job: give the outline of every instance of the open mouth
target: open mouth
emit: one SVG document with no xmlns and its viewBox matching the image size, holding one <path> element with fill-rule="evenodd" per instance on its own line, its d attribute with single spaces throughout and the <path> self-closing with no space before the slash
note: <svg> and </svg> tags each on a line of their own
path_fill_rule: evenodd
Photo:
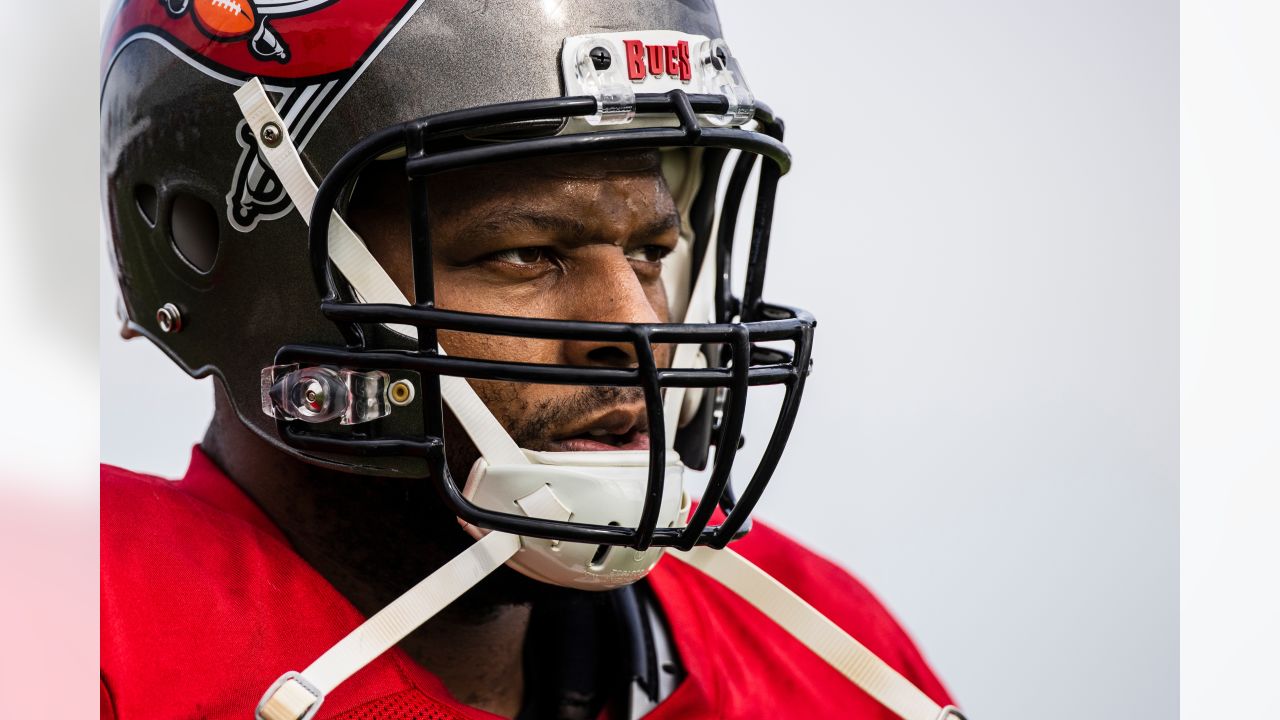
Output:
<svg viewBox="0 0 1280 720">
<path fill-rule="evenodd" d="M 647 431 L 636 428 L 632 428 L 623 433 L 616 434 L 603 430 L 592 430 L 573 436 L 557 440 L 552 443 L 558 451 L 606 451 L 629 450 L 649 450 L 649 435 Z"/>
</svg>

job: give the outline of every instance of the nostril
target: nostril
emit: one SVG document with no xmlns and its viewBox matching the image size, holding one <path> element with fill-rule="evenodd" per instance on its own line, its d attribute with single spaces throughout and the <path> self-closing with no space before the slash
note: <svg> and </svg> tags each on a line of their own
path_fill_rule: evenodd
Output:
<svg viewBox="0 0 1280 720">
<path fill-rule="evenodd" d="M 635 365 L 636 361 L 632 353 L 618 346 L 606 345 L 593 348 L 586 353 L 587 360 L 592 364 L 614 367 L 631 367 Z"/>
</svg>

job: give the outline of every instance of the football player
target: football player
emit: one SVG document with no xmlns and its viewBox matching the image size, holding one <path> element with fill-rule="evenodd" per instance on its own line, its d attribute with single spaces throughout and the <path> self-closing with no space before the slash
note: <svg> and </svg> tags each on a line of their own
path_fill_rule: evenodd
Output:
<svg viewBox="0 0 1280 720">
<path fill-rule="evenodd" d="M 909 638 L 877 600 L 850 575 L 749 516 L 780 458 L 809 374 L 814 318 L 763 297 L 774 195 L 791 162 L 780 119 L 752 94 L 709 0 L 656 0 L 640 3 L 437 0 L 125 0 L 106 29 L 101 97 L 103 194 L 128 335 L 145 335 L 193 377 L 216 376 L 216 414 L 180 482 L 102 468 L 102 715 L 114 718 L 536 718 L 841 717 L 930 719 L 960 716 Z M 735 464 L 748 396 L 771 385 L 784 395 L 757 467 Z M 745 277 L 734 277 L 734 253 L 747 253 Z M 707 470 L 700 493 L 684 473 Z"/>
</svg>

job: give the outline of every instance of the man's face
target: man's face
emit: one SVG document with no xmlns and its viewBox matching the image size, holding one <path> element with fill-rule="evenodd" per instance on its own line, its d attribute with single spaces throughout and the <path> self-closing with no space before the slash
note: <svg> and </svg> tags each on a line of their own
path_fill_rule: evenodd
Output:
<svg viewBox="0 0 1280 720">
<path fill-rule="evenodd" d="M 661 276 L 663 258 L 676 247 L 680 225 L 676 208 L 660 169 L 657 151 L 608 156 L 596 155 L 528 161 L 459 171 L 433 178 L 428 187 L 437 306 L 446 309 L 498 315 L 605 322 L 668 322 L 668 301 Z M 639 389 L 471 381 L 474 388 L 518 444 L 529 449 L 556 451 L 647 449 L 649 440 L 644 400 Z M 361 177 L 348 213 L 355 228 L 408 297 L 413 298 L 407 188 L 398 163 L 386 163 Z M 519 362 L 604 367 L 632 367 L 638 362 L 629 343 L 530 339 L 443 331 L 439 342 L 450 355 Z M 453 473 L 465 473 L 477 455 L 469 446 L 462 456 L 450 453 Z M 658 366 L 668 364 L 669 347 L 654 347 Z M 448 441 L 456 448 L 460 439 L 453 432 Z"/>
</svg>

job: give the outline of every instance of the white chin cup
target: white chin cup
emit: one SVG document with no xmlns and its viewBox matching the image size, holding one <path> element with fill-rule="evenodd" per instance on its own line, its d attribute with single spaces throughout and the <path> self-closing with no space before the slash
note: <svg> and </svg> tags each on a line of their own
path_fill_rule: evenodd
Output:
<svg viewBox="0 0 1280 720">
<path fill-rule="evenodd" d="M 482 456 L 473 466 L 462 494 L 481 508 L 500 512 L 522 513 L 518 500 L 546 486 L 570 513 L 570 522 L 631 527 L 638 525 L 648 482 L 649 451 L 539 452 L 524 450 L 529 463 L 490 465 Z M 666 549 L 655 546 L 641 552 L 624 546 L 609 546 L 602 552 L 599 545 L 521 537 L 521 549 L 506 564 L 534 580 L 570 588 L 602 591 L 633 583 L 648 574 Z M 657 528 L 684 527 L 691 503 L 683 490 L 683 465 L 676 454 L 668 450 L 665 481 L 658 516 Z M 479 540 L 490 531 L 459 520 L 467 532 Z"/>
</svg>

